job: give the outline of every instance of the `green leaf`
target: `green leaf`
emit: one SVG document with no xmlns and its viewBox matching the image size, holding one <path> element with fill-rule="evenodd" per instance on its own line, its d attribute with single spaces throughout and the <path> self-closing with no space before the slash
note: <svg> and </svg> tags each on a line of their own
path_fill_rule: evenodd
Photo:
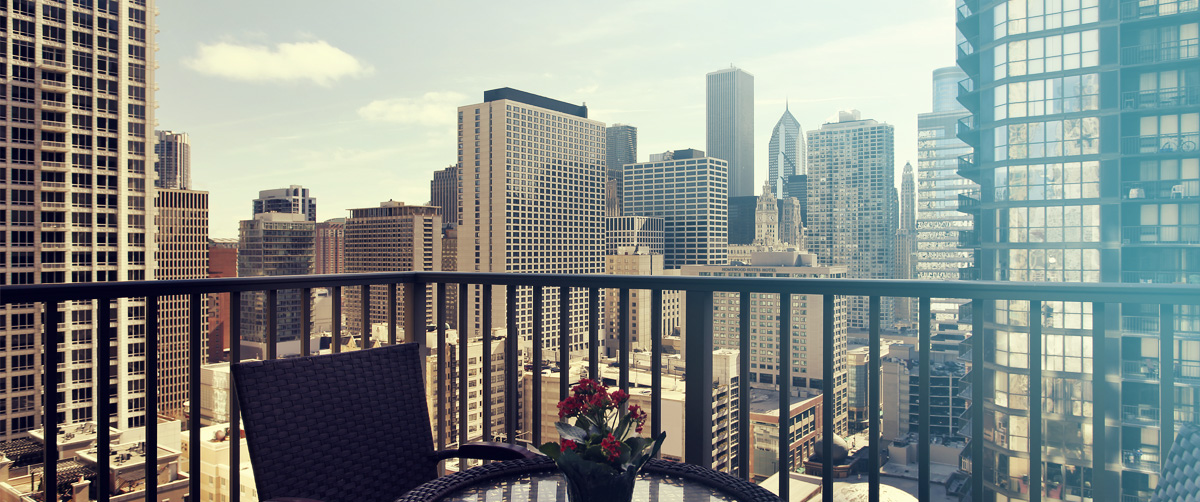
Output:
<svg viewBox="0 0 1200 502">
<path fill-rule="evenodd" d="M 559 434 L 561 439 L 569 439 L 578 443 L 585 443 L 587 434 L 585 430 L 564 422 L 556 422 L 555 426 Z"/>
<path fill-rule="evenodd" d="M 561 448 L 559 443 L 552 442 L 548 442 L 540 446 L 538 449 L 543 453 L 552 459 L 557 461 L 561 454 Z"/>
</svg>

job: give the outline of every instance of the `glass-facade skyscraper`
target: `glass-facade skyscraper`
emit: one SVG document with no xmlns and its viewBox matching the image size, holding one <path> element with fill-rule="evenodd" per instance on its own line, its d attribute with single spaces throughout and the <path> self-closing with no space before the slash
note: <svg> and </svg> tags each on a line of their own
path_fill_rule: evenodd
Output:
<svg viewBox="0 0 1200 502">
<path fill-rule="evenodd" d="M 785 111 L 772 130 L 768 150 L 768 181 L 774 194 L 778 199 L 786 196 L 784 192 L 789 176 L 806 174 L 805 169 L 806 150 L 803 130 L 799 123 L 785 106 Z"/>
<path fill-rule="evenodd" d="M 706 149 L 709 156 L 724 160 L 728 163 L 728 197 L 754 196 L 758 187 L 754 182 L 754 147 L 753 143 L 754 113 L 754 76 L 740 69 L 733 67 L 706 74 Z"/>
<path fill-rule="evenodd" d="M 975 149 L 960 159 L 960 171 L 981 186 L 976 215 L 980 279 L 1005 281 L 1200 283 L 1200 169 L 1196 144 L 1200 130 L 1200 101 L 1197 97 L 1200 49 L 1196 1 L 1015 0 L 1004 2 L 966 0 L 958 2 L 959 65 L 967 74 L 959 99 L 973 115 L 958 122 L 958 136 Z M 1162 313 L 1157 305 L 1111 305 L 1102 312 L 1106 336 L 1096 346 L 1092 304 L 1046 302 L 1032 314 L 1027 301 L 996 302 L 975 308 L 983 317 L 984 337 L 982 388 L 972 388 L 972 396 L 985 413 L 973 439 L 983 446 L 983 459 L 970 467 L 983 481 L 984 500 L 1147 500 L 1158 482 L 1158 468 L 1181 423 L 1196 422 L 1200 392 L 1200 319 L 1194 309 L 1177 307 Z M 1159 321 L 1173 318 L 1174 329 L 1160 333 Z M 1105 357 L 1092 360 L 1100 346 Z"/>
<path fill-rule="evenodd" d="M 631 125 L 615 124 L 605 128 L 605 140 L 606 144 L 605 155 L 606 177 L 605 191 L 606 211 L 606 217 L 616 217 L 621 215 L 623 187 L 623 166 L 637 162 L 637 128 Z"/>
</svg>

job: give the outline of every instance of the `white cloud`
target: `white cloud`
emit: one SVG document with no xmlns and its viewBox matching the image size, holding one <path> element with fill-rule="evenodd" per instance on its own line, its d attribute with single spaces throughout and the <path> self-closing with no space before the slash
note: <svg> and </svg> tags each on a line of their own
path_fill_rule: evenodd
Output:
<svg viewBox="0 0 1200 502">
<path fill-rule="evenodd" d="M 364 119 L 374 121 L 422 125 L 440 125 L 453 124 L 456 118 L 455 111 L 458 106 L 462 105 L 467 97 L 462 94 L 454 92 L 429 92 L 418 98 L 397 98 L 373 101 L 358 110 L 358 115 Z"/>
<path fill-rule="evenodd" d="M 222 42 L 207 45 L 201 44 L 194 58 L 185 61 L 186 66 L 198 72 L 235 80 L 256 82 L 279 81 L 302 81 L 307 80 L 322 86 L 328 86 L 340 79 L 348 77 L 359 77 L 371 74 L 375 69 L 323 40 L 309 42 L 279 43 L 273 47 L 262 45 L 239 45 L 234 43 Z"/>
</svg>

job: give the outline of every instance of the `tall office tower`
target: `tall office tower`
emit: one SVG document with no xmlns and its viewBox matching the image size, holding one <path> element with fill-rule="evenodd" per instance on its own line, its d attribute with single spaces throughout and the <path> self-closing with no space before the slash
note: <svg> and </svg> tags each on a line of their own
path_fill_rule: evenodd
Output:
<svg viewBox="0 0 1200 502">
<path fill-rule="evenodd" d="M 637 163 L 637 128 L 632 126 L 621 124 L 615 124 L 606 128 L 606 155 L 605 159 L 606 171 L 605 199 L 607 217 L 621 216 L 623 181 L 623 165 Z"/>
<path fill-rule="evenodd" d="M 154 258 L 157 265 L 156 280 L 202 279 L 209 277 L 208 245 L 208 192 L 161 188 L 156 191 L 155 235 L 157 247 Z M 160 412 L 182 419 L 189 388 L 189 342 L 192 335 L 189 320 L 190 300 L 187 295 L 161 297 L 158 330 L 158 403 Z M 193 335 L 203 337 L 208 333 L 200 332 Z M 207 339 L 201 345 L 207 345 Z"/>
<path fill-rule="evenodd" d="M 823 368 L 823 296 L 794 294 L 791 298 L 793 318 L 790 346 L 793 353 L 792 390 L 802 396 L 822 394 Z M 814 254 L 789 252 L 753 252 L 750 265 L 700 266 L 685 266 L 680 270 L 683 276 L 730 277 L 845 278 L 848 270 L 845 266 L 818 266 Z M 834 350 L 835 368 L 834 398 L 826 401 L 835 405 L 835 431 L 840 435 L 846 435 L 848 426 L 847 403 L 848 382 L 847 363 L 847 318 L 849 299 L 844 296 L 837 296 L 834 307 Z M 779 326 L 773 321 L 756 327 L 749 377 L 750 387 L 758 389 L 777 390 Z M 737 293 L 716 292 L 714 296 L 714 306 L 720 315 L 714 315 L 713 338 L 714 348 L 738 350 L 740 337 L 739 298 Z M 751 294 L 752 311 L 756 319 L 778 319 L 780 314 L 779 294 Z"/>
<path fill-rule="evenodd" d="M 206 363 L 225 361 L 225 351 L 229 349 L 230 325 L 230 303 L 229 293 L 208 294 L 207 327 L 207 358 Z M 208 244 L 208 278 L 237 277 L 238 271 L 238 238 L 211 238 Z"/>
<path fill-rule="evenodd" d="M 747 245 L 753 242 L 755 235 L 754 227 L 759 196 L 732 197 L 728 199 L 727 239 L 729 245 Z"/>
<path fill-rule="evenodd" d="M 839 112 L 838 121 L 824 124 L 818 129 L 808 131 L 808 183 L 809 227 L 808 242 L 819 263 L 829 266 L 843 265 L 848 267 L 847 278 L 894 279 L 895 241 L 898 216 L 895 211 L 894 168 L 894 127 L 885 123 L 862 119 L 857 110 Z M 852 328 L 867 329 L 868 305 L 866 297 L 852 297 L 849 321 Z M 884 297 L 881 307 L 882 320 L 893 320 L 892 300 Z"/>
<path fill-rule="evenodd" d="M 253 200 L 253 215 L 272 212 L 301 214 L 305 216 L 307 221 L 316 222 L 316 197 L 310 197 L 308 189 L 298 185 L 291 185 L 286 188 L 259 191 L 259 198 Z"/>
<path fill-rule="evenodd" d="M 191 185 L 190 157 L 190 145 L 187 133 L 178 133 L 171 131 L 154 130 L 155 137 L 154 152 L 157 157 L 154 167 L 157 178 L 154 185 L 158 188 L 183 189 L 189 189 Z"/>
<path fill-rule="evenodd" d="M 607 217 L 605 255 L 613 255 L 618 254 L 620 248 L 633 248 L 662 256 L 665 252 L 665 222 L 663 218 L 640 216 Z"/>
<path fill-rule="evenodd" d="M 339 274 L 345 272 L 345 232 L 346 218 L 336 218 L 315 224 L 315 243 L 314 274 Z"/>
<path fill-rule="evenodd" d="M 804 134 L 797 120 L 791 114 L 785 105 L 785 111 L 774 127 L 772 133 L 769 144 L 768 171 L 768 181 L 772 191 L 777 198 L 785 197 L 785 189 L 789 176 L 806 174 L 805 168 L 806 152 L 804 141 Z"/>
<path fill-rule="evenodd" d="M 933 70 L 933 112 L 918 114 L 917 215 L 917 245 L 915 278 L 925 280 L 978 279 L 970 273 L 977 270 L 974 265 L 974 237 L 972 216 L 961 211 L 977 208 L 979 186 L 958 174 L 958 157 L 971 153 L 971 148 L 956 137 L 956 128 L 959 120 L 971 115 L 957 100 L 958 83 L 967 77 L 957 66 Z M 931 299 L 932 328 L 934 339 L 943 337 L 962 338 L 970 334 L 970 318 L 959 313 L 968 308 L 966 299 Z"/>
<path fill-rule="evenodd" d="M 755 237 L 753 244 L 765 246 L 775 246 L 779 244 L 779 212 L 775 195 L 770 183 L 764 183 L 762 193 L 759 197 L 755 213 Z"/>
<path fill-rule="evenodd" d="M 917 252 L 916 205 L 916 196 L 914 175 L 911 163 L 906 163 L 902 173 L 900 199 L 899 201 L 900 213 L 899 227 L 896 234 L 895 263 L 895 279 L 913 279 L 915 275 Z M 907 297 L 900 297 L 895 299 L 895 320 L 897 327 L 906 328 L 914 326 L 917 320 L 915 307 L 916 303 Z"/>
<path fill-rule="evenodd" d="M 442 223 L 441 208 L 434 206 L 408 206 L 396 201 L 386 201 L 378 207 L 352 209 L 345 225 L 345 239 L 346 273 L 420 271 L 442 271 Z M 370 333 L 370 326 L 363 326 L 363 300 L 360 288 L 345 288 L 346 324 L 349 334 Z M 387 285 L 371 286 L 369 302 L 369 320 L 371 324 L 388 322 Z M 428 302 L 426 318 L 432 324 L 436 319 L 435 302 Z M 406 317 L 402 307 L 397 307 L 396 320 L 400 324 Z M 431 284 L 426 298 L 436 298 L 434 288 Z"/>
<path fill-rule="evenodd" d="M 457 254 L 458 250 L 458 232 L 457 225 L 448 224 L 443 220 L 443 228 L 441 234 L 441 271 L 458 271 L 458 266 Z M 456 286 L 447 288 L 444 306 L 446 313 L 445 318 L 448 326 L 454 329 L 459 329 L 459 288 Z"/>
<path fill-rule="evenodd" d="M 153 173 L 147 173 L 154 120 L 154 2 L 101 4 L 42 1 L 8 2 L 4 15 L 9 20 L 3 76 L 6 91 L 0 99 L 7 123 L 6 154 L 0 161 L 0 190 L 8 195 L 0 204 L 7 221 L 1 222 L 0 277 L 4 284 L 46 284 L 154 279 Z M 0 413 L 0 440 L 12 439 L 41 424 L 42 350 L 42 332 L 41 309 L 33 304 L 0 305 L 0 337 L 8 342 L 0 354 L 8 363 L 0 401 L 8 404 Z M 60 424 L 93 420 L 96 399 L 91 398 L 94 338 L 99 317 L 91 301 L 62 303 L 60 311 L 68 324 L 64 351 L 80 355 L 63 361 L 58 377 L 65 398 L 60 405 Z M 144 350 L 136 351 L 146 334 L 145 302 L 139 298 L 113 301 L 117 361 L 113 427 L 126 427 L 141 422 L 145 406 Z M 93 32 L 112 46 L 92 44 Z"/>
<path fill-rule="evenodd" d="M 963 40 L 957 61 L 969 76 L 958 99 L 973 115 L 959 122 L 958 136 L 975 149 L 963 158 L 959 169 L 981 186 L 976 228 L 980 243 L 977 259 L 981 279 L 1007 281 L 1197 283 L 1200 228 L 1200 102 L 1196 101 L 1200 62 L 1197 5 L 1193 2 L 1083 2 L 1045 5 L 1045 9 L 1019 9 L 1012 3 L 962 10 L 958 24 Z M 984 352 L 984 377 L 997 383 L 978 395 L 984 411 L 983 436 L 985 452 L 980 467 L 988 497 L 1006 497 L 1019 486 L 1058 486 L 1064 494 L 1090 490 L 1098 496 L 1144 501 L 1159 481 L 1157 472 L 1179 425 L 1199 417 L 1200 340 L 1196 340 L 1196 308 L 1179 306 L 1162 313 L 1156 305 L 1110 304 L 1105 313 L 1107 357 L 1093 361 L 1092 304 L 1048 302 L 1032 318 L 1041 322 L 1043 398 L 1024 400 L 1026 383 L 1039 376 L 1025 365 L 1030 330 L 1024 302 L 1009 301 L 974 307 L 985 315 L 985 339 L 998 350 Z M 1046 438 L 1028 451 L 1016 431 Z M 1159 330 L 1160 320 L 1174 319 L 1174 329 Z M 1093 388 L 1093 371 L 1102 371 L 1097 388 Z"/>
<path fill-rule="evenodd" d="M 459 201 L 458 184 L 459 168 L 456 164 L 434 172 L 434 176 L 430 186 L 430 205 L 440 207 L 444 226 L 457 226 L 459 215 L 458 207 Z"/>
<path fill-rule="evenodd" d="M 605 232 L 604 199 L 605 124 L 587 118 L 587 108 L 509 88 L 486 91 L 482 103 L 458 107 L 458 159 L 461 188 L 458 263 L 460 271 L 583 274 L 602 274 Z M 586 351 L 588 310 L 586 290 L 569 291 L 570 352 Z M 505 315 L 492 315 L 493 327 L 507 327 L 509 336 L 519 336 L 522 341 L 533 339 L 532 292 L 519 290 L 516 326 L 505 326 Z M 505 312 L 505 296 L 501 289 L 491 296 L 494 304 L 484 307 L 482 290 L 476 286 L 460 296 L 460 308 L 469 308 L 470 323 L 483 327 L 483 309 Z M 552 287 L 543 292 L 543 334 L 557 329 L 560 297 Z M 545 359 L 557 357 L 559 336 L 544 336 Z M 478 327 L 469 335 L 481 336 Z"/>
<path fill-rule="evenodd" d="M 240 221 L 238 252 L 238 277 L 301 275 L 311 274 L 314 267 L 315 249 L 315 224 L 303 214 L 269 212 L 254 215 L 254 219 Z M 268 309 L 266 292 L 242 292 L 240 313 L 241 343 L 253 347 L 264 347 L 267 341 Z M 299 340 L 304 334 L 301 290 L 278 290 L 276 306 L 277 341 Z M 243 351 L 243 357 L 251 357 Z"/>
<path fill-rule="evenodd" d="M 727 192 L 726 177 L 728 165 L 724 160 L 704 156 L 704 152 L 696 150 L 678 150 L 673 152 L 673 160 L 632 164 L 625 166 L 623 214 L 664 218 L 665 237 L 665 268 L 674 269 L 686 265 L 719 265 L 727 263 Z"/>
<path fill-rule="evenodd" d="M 785 197 L 777 201 L 778 211 L 779 239 L 781 243 L 789 245 L 801 251 L 807 251 L 807 245 L 804 237 L 803 210 L 799 200 L 794 197 Z"/>
<path fill-rule="evenodd" d="M 740 69 L 731 68 L 706 74 L 706 150 L 711 157 L 726 161 L 728 166 L 728 197 L 751 196 L 755 195 L 753 130 L 754 126 L 754 80 L 752 75 Z"/>
<path fill-rule="evenodd" d="M 808 174 L 801 174 L 799 175 L 791 175 L 787 177 L 787 181 L 784 187 L 784 196 L 797 199 L 801 209 L 801 222 L 806 228 L 808 224 Z"/>
<path fill-rule="evenodd" d="M 661 276 L 665 275 L 678 276 L 679 270 L 664 270 L 663 255 L 650 252 L 646 249 L 622 246 L 618 253 L 606 256 L 606 274 L 616 275 Z M 630 349 L 636 352 L 651 353 L 653 339 L 651 334 L 652 322 L 652 296 L 650 290 L 630 290 L 629 313 L 624 316 L 629 328 Z M 619 336 L 622 318 L 620 304 L 620 289 L 609 288 L 604 291 L 604 324 L 602 344 L 606 357 L 617 357 L 619 352 Z M 678 336 L 682 320 L 682 293 L 678 291 L 664 291 L 662 295 L 661 311 L 662 336 Z"/>
</svg>

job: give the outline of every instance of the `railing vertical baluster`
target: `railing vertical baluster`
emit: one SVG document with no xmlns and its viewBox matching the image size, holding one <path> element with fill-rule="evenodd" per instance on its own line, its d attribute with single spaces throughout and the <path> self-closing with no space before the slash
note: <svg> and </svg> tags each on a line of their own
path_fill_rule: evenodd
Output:
<svg viewBox="0 0 1200 502">
<path fill-rule="evenodd" d="M 387 341 L 388 345 L 397 345 L 397 289 L 400 285 L 389 283 L 386 286 L 386 310 L 387 320 L 386 324 L 387 328 Z"/>
<path fill-rule="evenodd" d="M 159 297 L 150 296 L 146 298 L 147 304 L 146 329 L 146 359 L 145 363 L 147 379 L 146 384 L 145 432 L 144 451 L 145 500 L 157 500 L 157 454 L 158 437 L 157 433 L 158 385 L 158 329 L 160 317 L 159 312 Z"/>
<path fill-rule="evenodd" d="M 791 349 L 792 327 L 791 329 L 792 308 L 791 293 L 780 293 L 778 297 L 780 309 L 780 319 L 778 331 L 778 352 L 779 415 L 779 437 L 778 441 L 780 474 L 779 493 L 781 500 L 790 500 L 790 474 L 793 470 L 790 437 L 791 421 L 790 417 L 791 403 L 790 395 L 792 374 Z M 835 348 L 831 345 L 825 348 L 829 353 Z M 827 432 L 831 430 L 827 427 Z"/>
<path fill-rule="evenodd" d="M 201 295 L 193 292 L 189 297 L 189 405 L 188 436 L 190 445 L 201 445 L 200 427 L 202 354 L 205 349 L 201 335 Z M 202 488 L 200 475 L 189 475 L 189 500 L 200 501 Z M 201 457 L 197 451 L 189 452 L 188 473 L 200 473 L 202 468 L 201 463 Z M 238 293 L 226 293 L 231 297 Z"/>
<path fill-rule="evenodd" d="M 706 467 L 712 467 L 712 386 L 713 374 L 711 361 L 713 354 L 713 291 L 685 291 L 686 311 L 684 345 L 685 362 L 688 376 L 685 381 L 685 422 L 689 425 L 684 441 L 684 454 L 685 462 Z"/>
<path fill-rule="evenodd" d="M 459 432 L 458 443 L 460 447 L 468 442 L 468 378 L 469 370 L 468 365 L 469 353 L 465 309 L 459 308 L 460 313 L 457 328 L 459 349 L 458 390 L 460 395 L 459 404 Z M 462 283 L 455 284 L 457 298 L 462 298 L 467 285 Z M 486 380 L 489 373 L 485 358 L 479 375 Z M 460 459 L 459 469 L 464 471 L 465 459 Z M 439 311 L 446 310 L 446 304 L 442 303 L 438 307 Z M 485 403 L 487 398 L 485 393 L 484 397 Z"/>
<path fill-rule="evenodd" d="M 235 386 L 230 382 L 228 394 L 229 398 L 229 433 L 227 437 L 230 442 L 229 454 L 230 458 L 230 501 L 235 502 L 240 502 L 240 440 L 241 436 L 240 425 L 240 406 L 237 400 Z M 241 340 L 242 336 L 241 315 L 242 293 L 230 293 L 230 365 L 237 365 L 241 359 Z M 334 305 L 335 313 L 340 311 L 340 305 L 335 301 Z M 334 326 L 338 326 L 339 322 L 333 322 Z"/>
<path fill-rule="evenodd" d="M 266 312 L 267 324 L 265 355 L 265 360 L 273 360 L 277 358 L 276 347 L 276 343 L 278 339 L 278 291 L 274 289 L 266 291 L 267 314 Z"/>
<path fill-rule="evenodd" d="M 332 353 L 341 353 L 342 303 L 342 290 L 341 286 L 334 286 L 330 288 L 331 303 L 331 349 Z"/>
<path fill-rule="evenodd" d="M 411 341 L 419 344 L 423 356 L 428 356 L 430 352 L 428 324 L 430 320 L 428 316 L 428 287 L 425 281 L 415 278 L 412 284 L 412 294 L 406 296 L 411 299 L 411 304 L 406 303 L 406 315 L 413 319 L 414 329 L 409 335 Z"/>
<path fill-rule="evenodd" d="M 975 299 L 971 301 L 972 324 L 971 340 L 972 352 L 972 363 L 970 383 L 971 387 L 971 421 L 971 467 L 972 499 L 976 502 L 984 502 L 985 451 L 983 436 L 985 411 L 984 402 L 988 393 L 985 388 L 985 330 L 984 325 L 985 311 L 992 308 L 993 302 Z"/>
<path fill-rule="evenodd" d="M 739 389 L 739 415 L 738 419 L 739 441 L 739 453 L 740 467 L 743 479 L 751 479 L 750 465 L 752 430 L 750 417 L 751 389 L 749 380 L 750 358 L 750 292 L 738 292 L 739 302 Z"/>
<path fill-rule="evenodd" d="M 601 321 L 599 314 L 599 299 L 600 289 L 594 288 L 588 288 L 588 338 L 589 336 L 588 374 L 589 378 L 599 380 L 599 326 Z"/>
<path fill-rule="evenodd" d="M 833 436 L 835 432 L 834 419 L 834 392 L 835 340 L 834 331 L 835 295 L 827 294 L 823 296 L 823 339 L 822 348 L 823 355 L 822 394 L 822 442 L 821 446 L 822 472 L 822 502 L 834 502 L 833 471 Z"/>
<path fill-rule="evenodd" d="M 447 283 L 436 283 L 435 301 L 437 306 L 435 314 L 437 345 L 436 365 L 437 377 L 437 450 L 445 449 L 448 437 L 447 409 L 447 397 L 448 389 L 447 382 L 448 360 L 450 356 L 445 329 L 445 309 L 440 307 L 445 304 Z"/>
<path fill-rule="evenodd" d="M 112 408 L 110 390 L 112 355 L 111 344 L 115 334 L 112 324 L 112 298 L 102 297 L 97 299 L 98 319 L 95 341 L 97 354 L 96 389 L 95 393 L 97 434 L 97 455 L 100 473 L 108 473 L 110 465 L 111 437 L 110 433 Z M 97 495 L 100 501 L 108 501 L 111 488 L 109 475 L 96 476 Z"/>
<path fill-rule="evenodd" d="M 312 319 L 312 290 L 309 286 L 300 290 L 301 312 L 301 341 L 300 356 L 306 357 L 311 355 Z"/>
<path fill-rule="evenodd" d="M 918 459 L 918 500 L 931 500 L 931 463 L 930 452 L 931 432 L 930 428 L 931 412 L 931 382 L 932 374 L 930 318 L 931 314 L 931 302 L 929 297 L 920 297 L 918 318 L 919 382 Z"/>
<path fill-rule="evenodd" d="M 652 359 L 650 371 L 651 375 L 651 437 L 657 437 L 661 430 L 662 398 L 662 299 L 663 293 L 661 289 L 654 289 L 651 293 L 652 314 L 651 323 L 651 355 Z"/>
<path fill-rule="evenodd" d="M 566 400 L 570 383 L 568 377 L 569 373 L 570 345 L 570 297 L 571 289 L 561 285 L 558 289 L 559 295 L 559 344 L 559 400 Z"/>
<path fill-rule="evenodd" d="M 43 434 L 44 439 L 43 450 L 43 466 L 44 500 L 49 501 L 58 500 L 57 489 L 58 436 L 57 432 L 58 426 L 57 414 L 58 404 L 58 344 L 61 337 L 58 318 L 60 314 L 59 304 L 54 301 L 43 302 L 44 311 L 43 326 Z"/>
<path fill-rule="evenodd" d="M 1029 502 L 1040 502 L 1042 493 L 1043 480 L 1042 457 L 1042 380 L 1041 376 L 1042 366 L 1042 326 L 1043 320 L 1041 300 L 1032 300 L 1029 307 L 1028 322 L 1030 330 L 1029 335 L 1029 380 L 1028 384 L 1030 465 L 1029 470 Z"/>
<path fill-rule="evenodd" d="M 422 349 L 427 348 L 422 337 L 417 336 L 418 332 L 423 333 L 424 328 L 423 321 L 418 321 L 415 305 L 416 305 L 417 286 L 414 280 L 410 280 L 400 285 L 403 294 L 401 299 L 403 307 L 404 343 L 419 343 Z M 428 355 L 424 351 L 423 356 Z"/>
<path fill-rule="evenodd" d="M 492 374 L 493 367 L 492 336 L 492 284 L 480 285 L 483 297 L 482 307 L 483 323 L 482 337 L 483 343 L 482 351 L 483 369 L 484 375 L 482 388 L 484 404 L 481 411 L 482 421 L 482 440 L 487 441 L 493 441 L 492 420 L 492 399 L 493 395 Z M 466 289 L 460 289 L 458 307 L 460 314 L 460 330 L 467 330 L 469 319 L 467 315 L 469 309 L 465 307 Z"/>
<path fill-rule="evenodd" d="M 1116 483 L 1109 483 L 1110 478 L 1107 468 L 1107 460 L 1109 456 L 1106 417 L 1110 405 L 1108 401 L 1109 385 L 1106 380 L 1107 372 L 1103 370 L 1110 362 L 1107 337 L 1105 303 L 1095 301 L 1092 305 L 1092 336 L 1093 340 L 1092 369 L 1093 402 L 1092 433 L 1092 489 L 1094 494 L 1116 493 L 1119 488 Z"/>
<path fill-rule="evenodd" d="M 516 397 L 520 395 L 518 376 L 518 366 L 519 336 L 517 326 L 517 286 L 511 284 L 506 286 L 506 320 L 507 332 L 505 342 L 505 431 L 507 443 L 516 444 L 517 419 L 519 412 L 519 401 Z M 484 309 L 490 308 L 485 304 Z"/>
<path fill-rule="evenodd" d="M 532 394 L 527 397 L 531 402 L 532 414 L 529 421 L 532 429 L 531 442 L 535 445 L 541 445 L 542 381 L 543 357 L 543 299 L 544 289 L 542 285 L 532 286 L 533 324 L 532 335 Z"/>
<path fill-rule="evenodd" d="M 627 288 L 621 288 L 619 294 L 619 317 L 618 350 L 619 372 L 618 384 L 620 389 L 628 392 L 629 388 L 630 346 L 630 321 L 631 309 L 630 290 Z"/>
<path fill-rule="evenodd" d="M 880 330 L 881 300 L 879 296 L 870 296 L 868 300 L 869 305 L 868 372 L 868 440 L 869 450 L 868 479 L 868 502 L 880 502 L 880 481 L 879 470 L 881 466 L 880 446 L 881 381 L 881 363 Z"/>
<path fill-rule="evenodd" d="M 1174 440 L 1175 433 L 1174 422 L 1175 405 L 1174 400 L 1174 376 L 1175 372 L 1174 349 L 1174 304 L 1161 304 L 1160 309 L 1160 347 L 1159 351 L 1160 357 L 1159 369 L 1160 377 L 1160 401 L 1159 405 L 1160 435 L 1160 443 L 1159 447 L 1160 459 L 1165 460 Z"/>
<path fill-rule="evenodd" d="M 371 284 L 364 284 L 360 286 L 361 309 L 359 313 L 361 326 L 361 341 L 360 350 L 365 350 L 371 347 L 372 324 L 371 321 Z"/>
</svg>

